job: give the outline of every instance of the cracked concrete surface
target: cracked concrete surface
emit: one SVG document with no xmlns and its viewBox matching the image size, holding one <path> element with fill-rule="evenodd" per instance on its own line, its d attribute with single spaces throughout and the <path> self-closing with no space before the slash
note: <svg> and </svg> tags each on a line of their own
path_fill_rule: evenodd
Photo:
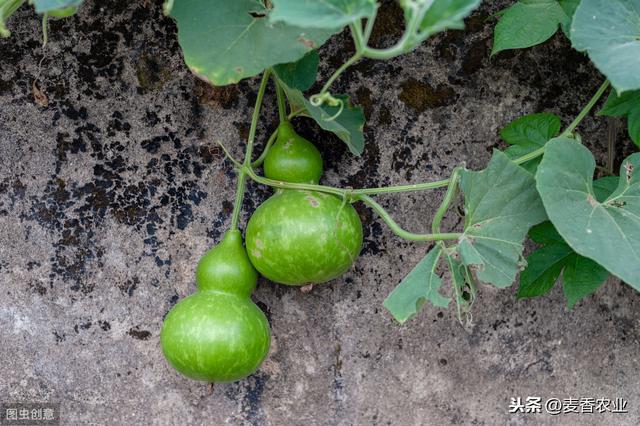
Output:
<svg viewBox="0 0 640 426">
<path fill-rule="evenodd" d="M 400 327 L 382 308 L 382 300 L 428 249 L 429 245 L 400 241 L 367 208 L 358 207 L 366 233 L 363 254 L 348 274 L 307 294 L 262 280 L 253 298 L 268 316 L 274 337 L 270 356 L 258 372 L 240 383 L 214 386 L 187 380 L 168 367 L 161 354 L 158 339 L 163 317 L 174 303 L 193 291 L 196 260 L 218 240 L 230 220 L 235 174 L 213 143 L 218 138 L 240 156 L 257 87 L 256 78 L 229 87 L 211 88 L 195 79 L 182 64 L 173 23 L 161 15 L 161 2 L 87 1 L 77 17 L 52 23 L 46 52 L 40 46 L 39 20 L 25 7 L 9 21 L 14 36 L 0 42 L 0 355 L 0 401 L 60 401 L 63 424 L 429 425 L 460 424 L 602 424 L 633 425 L 640 424 L 638 293 L 613 279 L 569 312 L 559 288 L 539 300 L 516 301 L 515 287 L 500 291 L 484 285 L 473 311 L 473 325 L 463 328 L 453 312 L 428 306 L 413 320 Z M 600 74 L 559 35 L 543 46 L 490 57 L 492 15 L 508 1 L 488 2 L 467 21 L 467 30 L 437 35 L 411 54 L 388 62 L 362 61 L 338 80 L 336 91 L 351 93 L 367 113 L 366 148 L 361 158 L 352 157 L 341 142 L 303 119 L 294 122 L 303 135 L 316 142 L 326 161 L 326 184 L 359 187 L 443 179 L 462 160 L 471 168 L 483 168 L 495 147 L 502 147 L 497 130 L 521 114 L 544 111 L 558 113 L 567 124 L 600 84 Z M 627 398 L 629 414 L 508 415 L 509 399 L 517 396 L 620 398 Z M 442 192 L 379 197 L 398 221 L 411 230 L 427 229 Z M 387 1 L 372 40 L 382 46 L 396 39 L 401 18 Z M 348 56 L 348 36 L 343 33 L 322 49 L 321 74 L 326 75 Z M 586 142 L 601 158 L 607 136 L 604 120 L 588 118 L 580 129 Z M 261 144 L 276 125 L 275 96 L 270 88 L 258 136 Z M 250 184 L 242 223 L 271 190 Z M 32 85 L 35 78 L 47 98 L 46 107 L 35 101 Z M 633 150 L 627 139 L 619 144 L 618 161 Z M 445 221 L 450 229 L 460 224 L 455 214 Z"/>
</svg>

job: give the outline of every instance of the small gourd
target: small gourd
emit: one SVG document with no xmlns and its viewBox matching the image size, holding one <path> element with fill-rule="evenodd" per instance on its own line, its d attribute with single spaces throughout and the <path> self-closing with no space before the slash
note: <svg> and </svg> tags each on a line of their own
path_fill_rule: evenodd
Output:
<svg viewBox="0 0 640 426">
<path fill-rule="evenodd" d="M 167 315 L 160 336 L 163 353 L 170 364 L 182 374 L 192 379 L 213 382 L 231 382 L 245 378 L 257 370 L 267 355 L 270 344 L 270 328 L 264 313 L 254 304 L 250 297 L 257 284 L 257 273 L 248 258 L 239 229 L 226 231 L 221 243 L 209 250 L 201 259 L 196 269 L 196 282 L 198 290 L 175 305 Z"/>
<path fill-rule="evenodd" d="M 263 167 L 265 176 L 270 179 L 287 182 L 296 183 L 317 184 L 322 176 L 323 170 L 323 161 L 320 153 L 314 144 L 296 133 L 290 122 L 284 121 L 279 126 L 276 140 L 269 150 L 265 158 Z"/>
</svg>

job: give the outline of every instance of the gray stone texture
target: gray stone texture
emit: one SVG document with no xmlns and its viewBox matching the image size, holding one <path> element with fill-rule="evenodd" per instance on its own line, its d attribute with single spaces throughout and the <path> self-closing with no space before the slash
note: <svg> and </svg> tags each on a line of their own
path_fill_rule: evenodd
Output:
<svg viewBox="0 0 640 426">
<path fill-rule="evenodd" d="M 236 175 L 213 141 L 220 140 L 240 157 L 258 82 L 255 78 L 231 87 L 211 88 L 190 75 L 181 59 L 174 23 L 161 15 L 161 1 L 87 1 L 76 17 L 50 23 L 50 43 L 43 51 L 38 17 L 26 6 L 8 21 L 14 35 L 0 43 L 0 401 L 61 401 L 63 424 L 148 425 L 297 425 L 596 424 L 639 425 L 639 294 L 613 278 L 595 294 L 568 311 L 560 287 L 538 300 L 516 301 L 516 286 L 502 291 L 483 285 L 469 326 L 461 326 L 452 309 L 425 308 L 417 317 L 400 327 L 381 306 L 385 296 L 429 249 L 429 244 L 402 242 L 370 210 L 358 205 L 366 236 L 362 256 L 345 276 L 307 293 L 261 280 L 254 299 L 270 319 L 274 340 L 269 358 L 255 375 L 239 383 L 210 386 L 183 378 L 166 364 L 160 351 L 159 334 L 164 315 L 181 298 L 194 291 L 194 269 L 199 258 L 229 226 Z M 460 161 L 477 170 L 487 164 L 493 148 L 500 148 L 499 129 L 522 114 L 544 111 L 558 113 L 567 125 L 600 84 L 602 77 L 559 33 L 542 47 L 490 56 L 493 14 L 510 1 L 487 1 L 467 22 L 467 30 L 437 35 L 411 54 L 386 62 L 364 60 L 339 79 L 334 91 L 350 93 L 367 112 L 366 151 L 354 158 L 340 141 L 304 119 L 294 121 L 301 134 L 317 143 L 326 162 L 325 184 L 364 187 L 443 179 Z M 508 415 L 509 399 L 517 396 L 627 398 L 629 414 Z M 427 231 L 442 191 L 378 197 L 408 230 Z M 391 44 L 400 34 L 402 17 L 387 1 L 372 40 L 379 46 Z M 321 50 L 323 77 L 347 58 L 351 48 L 348 34 L 340 34 Z M 602 162 L 606 138 L 606 121 L 589 117 L 579 130 Z M 276 125 L 275 95 L 270 87 L 258 135 L 260 146 Z M 270 189 L 250 183 L 241 223 L 271 193 Z M 620 131 L 617 163 L 634 148 Z M 455 213 L 444 222 L 448 230 L 461 226 Z M 34 97 L 33 81 L 48 99 Z"/>
</svg>

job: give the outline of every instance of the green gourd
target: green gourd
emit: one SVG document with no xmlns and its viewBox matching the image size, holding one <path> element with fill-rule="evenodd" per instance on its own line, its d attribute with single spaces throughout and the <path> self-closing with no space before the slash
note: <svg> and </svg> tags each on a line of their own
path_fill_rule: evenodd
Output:
<svg viewBox="0 0 640 426">
<path fill-rule="evenodd" d="M 280 181 L 296 183 L 317 184 L 322 176 L 323 170 L 323 163 L 321 155 L 317 148 L 309 141 L 297 134 L 290 123 L 286 121 L 279 125 L 276 140 L 269 150 L 265 158 L 264 165 L 264 174 L 267 178 Z"/>
<path fill-rule="evenodd" d="M 287 189 L 278 191 L 266 201 L 258 207 L 249 220 L 246 231 L 247 252 L 252 263 L 261 274 L 270 280 L 278 283 L 297 286 L 325 282 L 336 278 L 348 270 L 357 258 L 361 250 L 363 241 L 363 233 L 361 221 L 353 206 L 330 194 L 318 192 L 291 190 Z"/>
<path fill-rule="evenodd" d="M 243 379 L 257 370 L 267 355 L 270 344 L 270 328 L 264 313 L 254 304 L 250 297 L 257 284 L 257 273 L 247 257 L 240 231 L 234 229 L 226 232 L 221 242 L 206 253 L 199 262 L 196 272 L 196 282 L 198 290 L 175 305 L 165 318 L 160 337 L 163 352 L 170 365 L 188 378 L 211 382 L 229 382 Z"/>
<path fill-rule="evenodd" d="M 363 241 L 362 225 L 359 217 L 352 205 L 332 195 L 320 192 L 278 189 L 276 193 L 258 207 L 249 220 L 246 231 L 247 251 L 251 262 L 262 275 L 276 283 L 299 286 L 326 282 L 339 276 L 348 270 L 359 255 Z M 312 143 L 296 134 L 291 124 L 285 121 L 280 124 L 276 141 L 267 154 L 264 164 L 264 175 L 271 179 L 295 183 L 318 183 L 323 171 L 321 154 Z"/>
</svg>

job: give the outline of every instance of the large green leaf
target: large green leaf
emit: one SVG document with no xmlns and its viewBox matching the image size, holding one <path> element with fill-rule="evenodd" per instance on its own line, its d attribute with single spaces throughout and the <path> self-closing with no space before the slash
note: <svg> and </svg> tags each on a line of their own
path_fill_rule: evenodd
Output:
<svg viewBox="0 0 640 426">
<path fill-rule="evenodd" d="M 244 78 L 256 75 L 266 68 L 278 64 L 296 61 L 311 50 L 320 46 L 332 35 L 333 30 L 302 28 L 281 23 L 271 23 L 267 16 L 269 11 L 260 0 L 240 0 L 213 2 L 205 0 L 175 0 L 169 14 L 177 20 L 179 42 L 182 48 L 186 64 L 194 73 L 215 85 L 233 84 Z"/>
<path fill-rule="evenodd" d="M 640 290 L 640 153 L 631 155 L 622 164 L 618 187 L 605 201 L 598 201 L 593 186 L 593 176 L 595 169 L 595 161 L 589 150 L 573 139 L 560 138 L 547 143 L 545 154 L 536 174 L 537 187 L 548 215 L 558 232 L 572 249 L 579 254 L 593 260 L 635 288 Z"/>
<path fill-rule="evenodd" d="M 575 13 L 572 24 L 571 39 L 574 47 L 580 51 L 586 51 L 591 59 L 601 72 L 606 75 L 619 93 L 629 90 L 640 89 L 640 33 L 640 0 L 582 0 Z"/>
<path fill-rule="evenodd" d="M 619 95 L 612 91 L 603 107 L 599 112 L 600 115 L 624 117 L 627 117 L 628 127 L 628 131 L 631 138 L 636 145 L 640 146 L 640 90 L 635 90 L 633 91 L 629 91 Z"/>
<path fill-rule="evenodd" d="M 290 102 L 294 107 L 303 108 L 308 112 L 309 116 L 315 120 L 320 127 L 335 134 L 346 143 L 352 153 L 356 155 L 360 155 L 364 148 L 364 140 L 363 129 L 365 121 L 364 113 L 362 108 L 351 106 L 348 96 L 344 95 L 334 95 L 335 98 L 340 99 L 343 103 L 343 108 L 341 112 L 339 107 L 326 105 L 316 106 L 312 105 L 299 90 L 293 89 L 285 86 L 285 91 Z"/>
<path fill-rule="evenodd" d="M 319 61 L 319 57 L 316 50 L 312 50 L 300 59 L 297 61 L 285 64 L 281 64 L 274 66 L 274 70 L 278 78 L 289 87 L 302 91 L 304 91 L 310 88 L 316 80 Z"/>
<path fill-rule="evenodd" d="M 36 12 L 41 14 L 43 13 L 70 7 L 78 7 L 82 4 L 84 0 L 33 0 L 30 2 L 34 5 Z"/>
<path fill-rule="evenodd" d="M 562 277 L 563 281 L 563 291 L 569 308 L 571 308 L 581 299 L 595 292 L 610 275 L 608 271 L 593 260 L 574 253 L 570 256 L 566 262 Z"/>
<path fill-rule="evenodd" d="M 533 227 L 529 232 L 529 236 L 533 241 L 544 246 L 531 254 L 527 259 L 527 266 L 520 276 L 520 283 L 518 293 L 518 298 L 523 298 L 540 296 L 548 292 L 562 273 L 563 288 L 568 307 L 572 308 L 578 300 L 594 292 L 599 288 L 609 275 L 607 270 L 590 259 L 577 254 L 566 243 L 549 220 Z M 593 182 L 594 193 L 597 200 L 604 201 L 618 186 L 618 177 L 608 175 Z"/>
<path fill-rule="evenodd" d="M 504 50 L 530 47 L 542 43 L 551 37 L 557 30 L 560 25 L 566 26 L 572 18 L 566 13 L 571 11 L 571 4 L 562 4 L 557 0 L 521 0 L 500 13 L 500 19 L 494 30 L 494 39 L 492 55 Z"/>
<path fill-rule="evenodd" d="M 458 249 L 462 262 L 476 271 L 479 280 L 493 284 L 498 287 L 505 287 L 512 284 L 522 263 L 523 240 L 530 227 L 544 220 L 546 216 L 535 187 L 533 175 L 514 163 L 503 152 L 495 151 L 486 170 L 475 172 L 466 170 L 462 172 L 460 185 L 465 198 L 465 222 L 464 233 L 459 240 Z"/>
<path fill-rule="evenodd" d="M 557 231 L 553 225 L 550 221 L 546 221 L 534 226 L 530 229 L 528 234 L 530 239 L 538 244 L 543 245 L 547 245 L 557 243 L 565 243 L 561 236 L 557 232 Z"/>
<path fill-rule="evenodd" d="M 524 298 L 541 296 L 545 294 L 554 286 L 568 259 L 574 252 L 569 246 L 563 243 L 556 243 L 543 246 L 532 253 L 527 259 L 527 267 L 521 272 L 518 293 L 518 298 Z"/>
<path fill-rule="evenodd" d="M 530 153 L 542 147 L 552 138 L 557 135 L 561 127 L 560 119 L 556 115 L 547 113 L 539 113 L 523 116 L 513 121 L 499 132 L 503 140 L 512 146 L 504 151 L 510 159 L 514 159 Z M 540 159 L 535 159 L 521 165 L 522 167 L 534 173 Z"/>
<path fill-rule="evenodd" d="M 577 301 L 598 289 L 609 275 L 608 271 L 592 260 L 579 255 L 572 250 L 561 237 L 551 222 L 546 221 L 530 229 L 529 235 L 533 240 L 543 246 L 532 253 L 527 259 L 527 266 L 520 276 L 520 283 L 518 293 L 519 298 L 535 297 L 544 295 L 553 287 L 562 273 L 563 288 L 568 307 L 572 308 Z M 601 180 L 599 190 L 596 194 L 600 191 L 607 191 L 601 199 L 605 199 L 615 188 L 610 187 L 611 179 Z"/>
<path fill-rule="evenodd" d="M 403 323 L 415 315 L 421 307 L 428 299 L 434 306 L 447 307 L 450 301 L 450 299 L 441 295 L 439 292 L 442 282 L 441 277 L 437 275 L 436 271 L 442 252 L 440 245 L 436 245 L 409 273 L 402 281 L 389 295 L 385 300 L 383 304 L 398 322 Z"/>
<path fill-rule="evenodd" d="M 375 0 L 271 0 L 274 6 L 272 11 L 269 16 L 270 21 L 275 23 L 280 22 L 284 22 L 290 25 L 307 28 L 339 29 L 351 23 L 363 18 L 370 18 L 374 13 L 377 6 Z"/>
<path fill-rule="evenodd" d="M 432 5 L 427 10 L 421 22 L 420 31 L 423 37 L 448 29 L 464 29 L 463 19 L 467 17 L 474 10 L 481 4 L 481 0 L 434 0 Z"/>
</svg>

